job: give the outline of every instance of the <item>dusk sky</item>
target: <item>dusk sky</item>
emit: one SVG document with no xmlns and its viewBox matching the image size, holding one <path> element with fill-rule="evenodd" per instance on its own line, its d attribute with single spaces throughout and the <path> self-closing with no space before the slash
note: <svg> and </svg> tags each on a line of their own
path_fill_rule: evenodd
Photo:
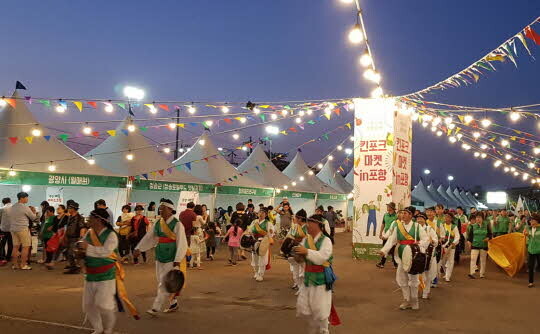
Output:
<svg viewBox="0 0 540 334">
<path fill-rule="evenodd" d="M 0 55 L 0 94 L 10 95 L 17 79 L 28 87 L 27 95 L 56 98 L 121 98 L 121 88 L 128 83 L 144 88 L 149 99 L 199 101 L 273 101 L 361 97 L 368 96 L 372 86 L 364 80 L 357 60 L 364 46 L 352 46 L 347 39 L 347 32 L 355 22 L 354 5 L 344 5 L 338 0 L 320 0 L 138 1 L 21 1 L 4 2 L 0 24 L 3 35 L 3 51 Z M 362 0 L 366 26 L 376 63 L 383 77 L 382 84 L 388 94 L 399 95 L 413 92 L 435 83 L 464 68 L 516 33 L 540 14 L 540 0 L 467 0 L 444 1 Z M 427 96 L 427 100 L 475 106 L 496 107 L 540 103 L 539 84 L 540 64 L 522 51 L 518 55 L 518 69 L 508 62 L 473 86 L 458 88 Z M 524 184 L 494 169 L 489 161 L 475 161 L 471 155 L 415 125 L 413 152 L 413 183 L 417 182 L 422 168 L 431 168 L 433 179 L 445 182 L 448 174 L 455 175 L 454 184 L 465 187 L 480 185 L 490 189 Z M 60 122 L 78 120 L 121 120 L 126 114 L 108 115 L 101 111 L 68 112 L 61 116 L 34 104 L 30 108 L 43 124 L 65 131 L 79 131 Z M 276 138 L 273 150 L 287 151 L 352 119 L 350 112 L 310 128 L 300 134 Z M 319 145 L 306 146 L 303 151 L 308 163 L 315 163 L 351 134 L 343 130 L 330 137 L 325 150 Z M 162 129 L 148 134 L 157 142 L 171 142 L 174 138 L 174 132 Z M 203 129 L 193 129 L 182 133 L 182 139 L 190 145 Z M 242 133 L 259 137 L 265 136 L 262 126 Z M 229 136 L 215 138 L 228 148 L 236 145 Z M 540 58 L 540 47 L 530 44 L 534 57 Z M 113 123 L 96 126 L 98 130 L 114 129 Z M 90 146 L 73 145 L 83 154 Z M 523 127 L 537 133 L 536 125 Z M 141 113 L 137 117 L 149 117 L 148 113 Z M 100 141 L 81 141 L 95 145 Z"/>
</svg>

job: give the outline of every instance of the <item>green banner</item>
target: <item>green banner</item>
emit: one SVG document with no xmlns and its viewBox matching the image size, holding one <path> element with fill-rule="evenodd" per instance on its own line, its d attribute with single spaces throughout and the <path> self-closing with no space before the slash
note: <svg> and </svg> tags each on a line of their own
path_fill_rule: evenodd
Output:
<svg viewBox="0 0 540 334">
<path fill-rule="evenodd" d="M 353 248 L 353 258 L 360 259 L 377 260 L 381 257 L 378 253 L 378 252 L 382 247 L 382 245 L 378 244 L 358 243 L 354 243 Z"/>
<path fill-rule="evenodd" d="M 278 194 L 276 194 L 276 197 L 287 197 L 290 199 L 300 198 L 303 199 L 315 199 L 315 193 L 300 192 L 286 191 L 282 191 Z"/>
<path fill-rule="evenodd" d="M 347 195 L 339 194 L 326 194 L 320 193 L 322 194 L 318 194 L 318 200 L 332 200 L 343 201 L 347 200 Z"/>
<path fill-rule="evenodd" d="M 273 195 L 273 189 L 265 188 L 264 189 L 260 188 L 249 188 L 230 186 L 223 186 L 218 188 L 217 194 L 243 195 L 249 196 L 272 197 Z"/>
<path fill-rule="evenodd" d="M 57 173 L 53 174 L 36 172 L 31 172 L 17 171 L 15 176 L 11 176 L 8 174 L 9 170 L 0 170 L 0 184 L 23 185 L 27 185 L 62 186 L 71 186 L 94 187 L 121 188 L 126 188 L 126 178 L 122 177 L 104 176 L 77 174 L 63 174 Z"/>
<path fill-rule="evenodd" d="M 179 192 L 182 191 L 195 191 L 201 193 L 214 193 L 215 186 L 210 184 L 203 184 L 181 183 L 169 182 L 163 181 L 141 180 L 134 180 L 132 190 L 140 190 L 163 191 Z"/>
</svg>

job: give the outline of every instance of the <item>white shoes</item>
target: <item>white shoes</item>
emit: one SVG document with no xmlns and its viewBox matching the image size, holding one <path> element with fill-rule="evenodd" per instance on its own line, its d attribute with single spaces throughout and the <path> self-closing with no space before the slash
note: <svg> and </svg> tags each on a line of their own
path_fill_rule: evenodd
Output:
<svg viewBox="0 0 540 334">
<path fill-rule="evenodd" d="M 263 281 L 263 277 L 262 276 L 258 276 L 254 279 L 258 282 L 262 282 Z"/>
<path fill-rule="evenodd" d="M 402 302 L 399 307 L 402 310 L 406 310 L 411 308 L 411 304 L 407 301 L 406 300 Z"/>
<path fill-rule="evenodd" d="M 158 311 L 153 309 L 150 309 L 146 311 L 146 313 L 153 317 L 157 317 L 158 313 Z"/>
<path fill-rule="evenodd" d="M 412 310 L 418 310 L 419 308 L 419 303 L 418 299 L 413 299 L 412 302 Z"/>
<path fill-rule="evenodd" d="M 33 268 L 28 265 L 25 265 L 23 266 L 19 269 L 24 270 L 30 270 Z"/>
</svg>

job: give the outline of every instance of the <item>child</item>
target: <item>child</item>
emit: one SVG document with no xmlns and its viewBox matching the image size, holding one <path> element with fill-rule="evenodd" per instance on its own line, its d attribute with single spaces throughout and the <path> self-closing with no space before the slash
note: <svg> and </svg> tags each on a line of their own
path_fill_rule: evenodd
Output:
<svg viewBox="0 0 540 334">
<path fill-rule="evenodd" d="M 237 263 L 237 259 L 238 249 L 240 246 L 240 241 L 243 231 L 239 226 L 242 222 L 242 219 L 237 219 L 233 222 L 233 226 L 229 228 L 225 236 L 225 239 L 228 239 L 228 246 L 230 255 L 229 259 L 229 263 L 235 267 Z"/>
<path fill-rule="evenodd" d="M 46 266 L 49 270 L 53 269 L 53 264 L 52 264 L 54 252 L 46 252 L 48 242 L 52 237 L 56 231 L 55 230 L 54 222 L 55 216 L 54 217 L 55 210 L 53 206 L 49 206 L 45 208 L 44 215 L 44 222 L 42 226 L 41 234 L 42 242 L 43 252 L 46 256 L 45 262 L 44 262 Z"/>
<path fill-rule="evenodd" d="M 147 229 L 150 224 L 148 218 L 143 215 L 144 209 L 141 205 L 137 205 L 135 208 L 136 215 L 132 218 L 131 222 L 132 230 L 129 235 L 130 249 L 133 254 L 135 249 L 135 248 L 145 235 L 146 235 Z M 133 263 L 138 266 L 139 263 L 138 256 L 133 256 Z M 144 263 L 147 261 L 146 252 L 141 252 Z"/>
<path fill-rule="evenodd" d="M 206 259 L 209 260 L 214 260 L 215 251 L 217 242 L 216 241 L 216 235 L 217 235 L 221 234 L 221 230 L 218 228 L 214 222 L 210 222 L 206 228 L 205 230 L 206 246 L 206 255 L 207 253 Z"/>
<path fill-rule="evenodd" d="M 203 249 L 205 242 L 204 236 L 202 228 L 198 227 L 193 227 L 192 234 L 190 238 L 191 241 L 190 248 L 192 254 L 190 266 L 193 268 L 197 267 L 200 271 L 202 269 L 201 264 L 201 254 L 204 250 Z"/>
<path fill-rule="evenodd" d="M 128 236 L 132 230 L 131 221 L 134 215 L 131 211 L 131 206 L 125 204 L 122 208 L 122 215 L 118 217 L 116 224 L 119 228 L 118 235 L 119 233 L 119 253 L 121 257 L 123 263 L 128 263 L 128 256 L 130 252 L 130 248 Z"/>
</svg>

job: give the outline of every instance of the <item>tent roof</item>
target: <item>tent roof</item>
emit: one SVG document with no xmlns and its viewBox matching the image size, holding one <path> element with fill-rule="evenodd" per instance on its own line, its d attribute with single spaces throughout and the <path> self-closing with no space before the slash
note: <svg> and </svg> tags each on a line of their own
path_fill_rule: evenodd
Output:
<svg viewBox="0 0 540 334">
<path fill-rule="evenodd" d="M 285 175 L 294 180 L 298 179 L 301 175 L 305 177 L 305 185 L 315 192 L 330 193 L 337 193 L 337 191 L 323 182 L 317 177 L 313 175 L 309 175 L 308 172 L 310 169 L 301 156 L 300 152 L 297 152 L 294 158 L 283 172 Z"/>
<path fill-rule="evenodd" d="M 436 186 L 432 183 L 430 185 L 426 187 L 427 191 L 429 192 L 433 199 L 437 201 L 437 203 L 443 204 L 443 206 L 446 202 L 445 198 L 440 195 L 437 190 Z"/>
<path fill-rule="evenodd" d="M 467 209 L 471 207 L 475 207 L 477 205 L 469 198 L 464 190 L 462 190 L 461 192 L 460 190 L 460 195 L 463 200 L 468 204 L 468 207 L 464 209 Z"/>
<path fill-rule="evenodd" d="M 466 196 L 470 199 L 473 204 L 474 202 L 474 206 L 477 207 L 479 206 L 479 204 L 478 200 L 474 197 L 470 191 L 469 190 L 466 194 Z"/>
<path fill-rule="evenodd" d="M 16 90 L 12 96 L 15 102 L 15 108 L 8 104 L 0 112 L 0 168 L 10 168 L 12 165 L 15 170 L 19 170 L 50 173 L 47 168 L 52 160 L 56 168 L 56 173 L 68 173 L 94 175 L 105 175 L 112 176 L 117 174 L 106 170 L 96 165 L 89 165 L 85 158 L 66 146 L 63 142 L 51 134 L 48 141 L 45 137 L 50 135 L 46 128 L 41 127 L 28 108 L 23 100 L 19 99 L 19 95 Z M 37 137 L 31 137 L 31 129 L 38 128 L 42 131 L 42 135 Z M 18 142 L 14 145 L 8 139 L 8 137 L 18 137 Z M 31 138 L 32 144 L 28 143 L 25 137 Z M 14 125 L 17 124 L 35 124 L 30 126 L 24 125 Z"/>
<path fill-rule="evenodd" d="M 424 202 L 424 206 L 427 207 L 436 206 L 437 202 L 431 195 L 426 188 L 423 183 L 421 179 L 416 186 L 414 188 L 411 194 L 413 196 L 417 199 L 422 202 Z"/>
<path fill-rule="evenodd" d="M 323 167 L 317 175 L 319 179 L 334 189 L 342 193 L 350 193 L 353 187 L 347 183 L 341 174 L 337 172 L 332 161 L 328 160 Z"/>
<path fill-rule="evenodd" d="M 269 187 L 280 188 L 291 183 L 293 181 L 281 172 L 268 157 L 265 152 L 262 145 L 258 145 L 248 157 L 237 169 L 241 172 L 245 172 L 247 171 L 261 183 Z M 311 190 L 299 183 L 294 188 L 295 190 L 308 192 Z M 263 162 L 266 166 L 261 166 Z"/>
<path fill-rule="evenodd" d="M 166 170 L 172 167 L 172 163 L 165 158 L 162 154 L 157 151 L 139 131 L 122 133 L 122 131 L 127 131 L 128 125 L 132 123 L 131 117 L 127 117 L 116 129 L 116 136 L 110 136 L 104 141 L 85 155 L 88 159 L 91 155 L 96 160 L 96 164 L 119 175 L 130 176 L 146 174 L 152 171 L 162 170 Z M 203 181 L 185 172 L 172 168 L 171 173 L 165 172 L 162 177 L 158 172 L 154 179 L 168 181 L 194 183 L 204 183 Z M 125 160 L 125 156 L 131 149 L 135 159 L 132 161 Z"/>
<path fill-rule="evenodd" d="M 457 204 L 457 206 L 463 206 L 464 204 L 462 202 L 455 194 L 452 190 L 451 186 L 449 186 L 446 191 L 447 195 L 454 200 Z"/>
<path fill-rule="evenodd" d="M 445 199 L 445 202 L 442 204 L 446 204 L 447 207 L 451 208 L 455 208 L 460 205 L 459 204 L 447 194 L 443 186 L 441 184 L 437 189 L 438 194 Z"/>
<path fill-rule="evenodd" d="M 191 163 L 191 169 L 186 168 L 187 173 L 204 181 L 210 183 L 226 183 L 225 186 L 237 186 L 259 188 L 266 188 L 261 182 L 256 181 L 249 176 L 252 172 L 247 175 L 239 176 L 239 171 L 230 164 L 221 154 L 217 149 L 209 137 L 206 132 L 201 135 L 193 146 L 179 158 L 172 163 L 176 165 Z M 232 177 L 237 176 L 239 177 L 231 182 L 227 180 Z M 199 161 L 199 160 L 207 159 L 207 161 Z"/>
<path fill-rule="evenodd" d="M 349 173 L 346 175 L 345 180 L 352 186 L 354 186 L 354 167 L 352 167 Z"/>
<path fill-rule="evenodd" d="M 453 192 L 455 196 L 459 201 L 461 203 L 460 206 L 461 206 L 465 209 L 470 206 L 461 196 L 461 195 L 458 189 L 456 187 Z"/>
</svg>

